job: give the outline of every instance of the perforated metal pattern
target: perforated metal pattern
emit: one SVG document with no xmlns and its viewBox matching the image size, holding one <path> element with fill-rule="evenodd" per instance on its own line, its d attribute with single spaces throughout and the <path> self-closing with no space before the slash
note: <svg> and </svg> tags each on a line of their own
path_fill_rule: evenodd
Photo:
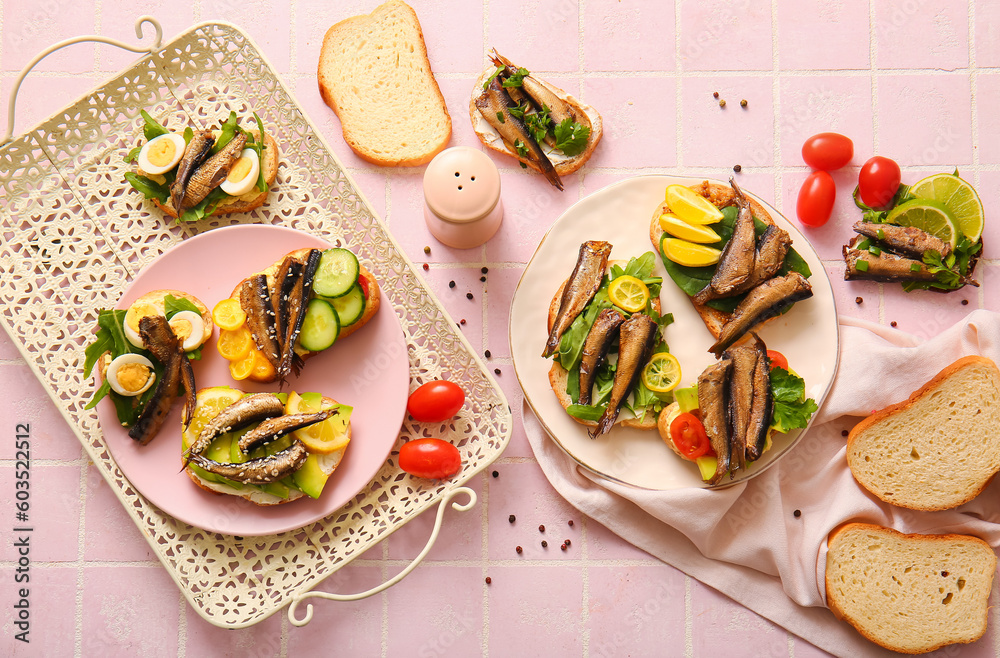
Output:
<svg viewBox="0 0 1000 658">
<path fill-rule="evenodd" d="M 194 27 L 27 134 L 0 149 L 0 231 L 0 319 L 97 466 L 195 610 L 214 625 L 236 628 L 256 623 L 286 604 L 293 595 L 308 590 L 497 459 L 510 438 L 513 418 L 502 393 L 391 236 L 355 188 L 332 153 L 249 38 L 235 26 L 209 22 Z M 94 385 L 83 377 L 83 349 L 92 338 L 99 309 L 112 307 L 135 274 L 177 242 L 212 228 L 241 223 L 264 223 L 291 227 L 350 247 L 376 276 L 405 331 L 412 387 L 445 374 L 467 392 L 467 405 L 445 428 L 405 423 L 390 457 L 369 486 L 335 514 L 300 530 L 273 536 L 241 539 L 205 532 L 167 517 L 134 490 L 110 457 L 94 412 L 84 410 Z M 283 148 L 278 176 L 265 205 L 249 214 L 210 218 L 194 224 L 177 225 L 124 183 L 124 157 L 142 130 L 141 108 L 172 126 L 209 127 L 235 110 L 242 119 L 255 110 Z M 463 472 L 443 484 L 411 478 L 396 467 L 398 448 L 405 437 L 448 436 L 462 451 Z M 235 514 L 242 501 L 219 501 L 219 514 Z"/>
</svg>

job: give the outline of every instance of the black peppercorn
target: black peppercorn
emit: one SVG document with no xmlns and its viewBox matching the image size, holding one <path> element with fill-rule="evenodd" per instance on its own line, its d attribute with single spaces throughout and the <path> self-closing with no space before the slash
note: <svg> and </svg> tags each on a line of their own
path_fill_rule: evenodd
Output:
<svg viewBox="0 0 1000 658">
<path fill-rule="evenodd" d="M 964 306 L 969 304 L 969 300 L 967 299 L 963 299 L 962 301 L 961 299 L 961 304 Z"/>
<path fill-rule="evenodd" d="M 543 540 L 541 543 L 541 545 L 543 548 L 547 548 L 548 544 L 547 545 L 547 541 Z"/>
<path fill-rule="evenodd" d="M 569 519 L 568 524 L 570 527 L 574 526 L 574 521 Z"/>
<path fill-rule="evenodd" d="M 487 349 L 488 350 L 485 350 L 484 354 L 486 358 L 491 358 L 491 351 Z"/>
<path fill-rule="evenodd" d="M 489 272 L 488 267 L 485 267 L 485 266 L 481 268 L 481 273 L 485 274 Z"/>
<path fill-rule="evenodd" d="M 740 164 L 736 164 L 733 168 L 734 172 L 738 173 L 741 172 L 742 168 Z"/>
<path fill-rule="evenodd" d="M 480 279 L 481 282 L 485 282 L 486 281 L 486 277 L 485 276 L 481 276 Z"/>
<path fill-rule="evenodd" d="M 472 300 L 474 297 L 472 293 L 470 292 L 468 292 L 466 296 L 468 298 L 466 299 Z"/>
<path fill-rule="evenodd" d="M 793 512 L 794 517 L 799 518 L 801 515 L 801 511 L 797 509 Z"/>
<path fill-rule="evenodd" d="M 843 437 L 847 437 L 849 435 L 849 431 L 847 430 L 842 430 L 841 434 Z"/>
<path fill-rule="evenodd" d="M 856 304 L 862 304 L 864 300 L 863 299 L 862 297 L 858 296 L 855 300 Z"/>
<path fill-rule="evenodd" d="M 509 523 L 514 523 L 516 519 L 515 515 L 511 514 L 508 519 Z"/>
<path fill-rule="evenodd" d="M 453 288 L 456 286 L 456 282 L 454 280 L 450 280 L 448 286 L 449 284 L 449 288 Z"/>
<path fill-rule="evenodd" d="M 492 477 L 497 478 L 499 475 L 498 471 L 494 470 L 492 472 Z"/>
<path fill-rule="evenodd" d="M 494 370 L 494 374 L 499 375 L 501 374 L 501 370 L 499 368 L 495 368 Z"/>
</svg>

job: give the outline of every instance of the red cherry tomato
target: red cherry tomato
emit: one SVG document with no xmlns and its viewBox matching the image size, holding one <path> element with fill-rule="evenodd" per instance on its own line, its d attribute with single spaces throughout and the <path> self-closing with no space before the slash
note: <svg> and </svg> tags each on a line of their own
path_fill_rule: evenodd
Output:
<svg viewBox="0 0 1000 658">
<path fill-rule="evenodd" d="M 797 215 L 801 223 L 808 226 L 822 226 L 829 220 L 835 200 L 836 186 L 830 174 L 825 171 L 815 171 L 807 177 L 799 192 L 796 208 Z"/>
<path fill-rule="evenodd" d="M 859 192 L 862 202 L 873 208 L 883 208 L 891 202 L 900 185 L 901 179 L 901 172 L 897 163 L 891 159 L 879 156 L 875 156 L 867 161 L 862 168 L 859 175 Z"/>
<path fill-rule="evenodd" d="M 853 156 L 853 142 L 847 137 L 837 133 L 828 132 L 814 135 L 805 141 L 802 148 L 802 158 L 813 169 L 825 171 L 832 171 L 840 168 L 848 164 Z"/>
<path fill-rule="evenodd" d="M 410 396 L 407 403 L 407 410 L 414 419 L 421 422 L 442 422 L 455 416 L 462 407 L 465 397 L 463 390 L 455 383 L 443 380 L 427 382 L 416 389 Z"/>
<path fill-rule="evenodd" d="M 772 369 L 777 367 L 788 371 L 788 362 L 786 357 L 781 353 L 777 351 L 768 349 L 767 354 Z"/>
<path fill-rule="evenodd" d="M 693 460 L 707 454 L 711 448 L 705 429 L 701 421 L 692 414 L 687 412 L 679 414 L 671 423 L 670 428 L 671 439 L 678 450 L 685 459 Z"/>
<path fill-rule="evenodd" d="M 449 477 L 457 473 L 461 468 L 461 457 L 457 448 L 449 442 L 434 438 L 424 438 L 407 441 L 399 450 L 399 465 L 402 470 L 417 477 L 432 479 L 441 479 Z"/>
</svg>

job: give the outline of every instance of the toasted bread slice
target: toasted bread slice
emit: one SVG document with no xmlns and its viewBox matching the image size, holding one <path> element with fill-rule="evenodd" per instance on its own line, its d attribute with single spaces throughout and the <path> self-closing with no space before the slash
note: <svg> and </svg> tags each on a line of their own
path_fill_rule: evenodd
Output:
<svg viewBox="0 0 1000 658">
<path fill-rule="evenodd" d="M 856 425 L 848 435 L 847 460 L 852 473 L 860 485 L 885 502 L 914 510 L 942 510 L 955 507 L 975 498 L 1000 469 L 1000 371 L 992 360 L 978 356 L 966 356 L 948 366 L 906 400 L 876 412 Z"/>
<path fill-rule="evenodd" d="M 558 361 L 554 361 L 549 371 L 549 382 L 561 406 L 565 409 L 576 402 L 567 393 L 567 382 L 569 373 Z M 657 428 L 657 415 L 652 413 L 646 413 L 642 421 L 636 417 L 627 417 L 620 414 L 615 424 L 645 430 L 652 430 Z M 548 314 L 546 331 L 550 332 L 557 316 L 561 299 L 567 280 L 559 288 L 551 301 Z M 570 417 L 576 422 L 589 427 L 597 427 L 597 421 L 584 420 L 571 416 Z M 652 305 L 658 314 L 661 310 L 659 298 L 653 298 Z"/>
<path fill-rule="evenodd" d="M 574 156 L 568 156 L 544 144 L 541 147 L 549 159 L 558 175 L 562 176 L 576 172 L 588 161 L 603 136 L 603 119 L 596 109 L 563 90 L 539 78 L 538 82 L 573 107 L 576 112 L 586 116 L 590 123 L 591 130 L 585 150 Z M 541 172 L 541 168 L 533 161 L 519 155 L 515 149 L 504 141 L 500 135 L 484 118 L 476 105 L 476 101 L 483 92 L 483 86 L 496 69 L 492 66 L 481 73 L 473 87 L 469 105 L 470 119 L 477 136 L 484 145 L 497 153 L 514 158 L 537 172 Z"/>
<path fill-rule="evenodd" d="M 415 166 L 427 163 L 448 144 L 451 134 L 451 119 L 441 92 L 432 71 L 419 21 L 413 8 L 398 0 L 389 0 L 375 9 L 371 14 L 348 18 L 330 27 L 324 38 L 318 64 L 318 84 L 323 100 L 340 118 L 345 141 L 360 158 L 382 166 Z"/>
<path fill-rule="evenodd" d="M 302 491 L 290 488 L 288 497 L 284 498 L 251 486 L 236 489 L 220 482 L 213 482 L 205 479 L 199 475 L 191 468 L 186 467 L 185 472 L 195 485 L 208 492 L 220 495 L 231 495 L 239 497 L 259 506 L 269 506 L 285 504 L 299 499 L 306 496 Z M 341 462 L 348 446 L 345 446 L 331 453 L 318 456 L 319 469 L 329 477 L 334 472 Z M 323 409 L 339 403 L 333 399 L 323 396 Z M 351 426 L 349 422 L 345 431 L 349 439 L 351 435 Z"/>
<path fill-rule="evenodd" d="M 373 274 L 359 263 L 359 280 L 363 280 L 362 286 L 367 291 L 364 310 L 358 320 L 350 325 L 342 327 L 337 337 L 338 341 L 347 337 L 368 323 L 380 308 L 380 287 Z M 284 258 L 289 256 L 303 258 L 309 253 L 309 247 L 290 252 L 265 269 L 260 272 L 250 274 L 247 278 L 262 273 L 267 276 L 269 286 L 273 288 L 274 284 L 274 279 Z M 252 372 L 248 379 L 263 383 L 277 382 L 277 374 L 270 377 L 262 377 Z M 297 344 L 294 350 L 304 361 L 318 353 L 306 350 Z M 246 278 L 238 283 L 231 294 L 231 298 L 240 301 L 240 291 Z"/>
<path fill-rule="evenodd" d="M 736 204 L 735 195 L 731 187 L 710 182 L 706 180 L 690 188 L 707 199 L 720 209 Z M 729 321 L 732 315 L 702 304 L 697 304 L 692 297 L 691 302 L 714 338 L 718 339 L 723 326 Z M 653 214 L 650 226 L 650 239 L 656 253 L 660 254 L 660 244 L 664 232 L 659 223 L 659 217 L 670 210 L 665 201 L 657 208 Z M 767 224 L 775 224 L 770 215 L 760 203 L 747 195 L 754 217 Z"/>
<path fill-rule="evenodd" d="M 988 602 L 997 562 L 996 555 L 986 542 L 976 537 L 955 534 L 937 535 L 902 534 L 894 530 L 864 523 L 850 523 L 836 529 L 829 536 L 825 579 L 827 604 L 837 617 L 847 621 L 869 640 L 890 650 L 912 654 L 925 653 L 949 644 L 974 642 L 984 634 L 987 626 Z"/>
<path fill-rule="evenodd" d="M 270 190 L 276 179 L 278 170 L 280 155 L 277 143 L 270 134 L 265 134 L 265 147 L 261 164 L 268 190 L 264 192 L 260 192 L 255 188 L 243 195 L 225 200 L 218 205 L 211 214 L 211 216 L 242 212 L 248 212 L 262 205 L 266 200 Z M 171 217 L 177 218 L 178 214 L 171 201 L 168 197 L 166 204 L 155 199 L 151 200 L 160 210 Z M 162 176 L 151 175 L 138 170 L 139 174 L 161 183 L 165 180 Z M 248 133 L 253 134 L 257 139 L 259 132 L 255 130 L 249 130 Z"/>
</svg>

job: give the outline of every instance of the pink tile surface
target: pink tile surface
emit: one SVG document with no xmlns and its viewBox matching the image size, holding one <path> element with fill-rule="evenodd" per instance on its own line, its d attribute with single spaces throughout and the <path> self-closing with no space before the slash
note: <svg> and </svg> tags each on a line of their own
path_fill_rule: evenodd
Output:
<svg viewBox="0 0 1000 658">
<path fill-rule="evenodd" d="M 4 593 L 4 611 L 0 623 L 4 631 L 3 647 L 5 655 L 20 658 L 43 656 L 65 656 L 74 654 L 76 619 L 76 607 L 73 603 L 76 595 L 79 570 L 75 565 L 60 565 L 56 567 L 42 569 L 30 567 L 12 566 L 0 568 L 0 575 L 8 586 L 8 591 Z M 16 637 L 24 633 L 23 640 Z"/>
<path fill-rule="evenodd" d="M 387 592 L 356 602 L 314 601 L 316 619 L 303 629 L 292 626 L 281 611 L 253 628 L 231 631 L 210 626 L 187 604 L 141 534 L 5 333 L 0 339 L 0 418 L 32 425 L 32 645 L 12 641 L 13 545 L 0 547 L 1 577 L 9 584 L 0 655 L 252 655 L 301 656 L 329 650 L 348 655 L 573 655 L 716 655 L 722 646 L 730 656 L 821 656 L 825 653 L 626 542 L 566 503 L 540 470 L 521 423 L 523 397 L 513 368 L 508 337 L 509 307 L 521 272 L 554 220 L 579 199 L 611 183 L 643 174 L 664 172 L 726 180 L 740 163 L 740 185 L 779 208 L 794 224 L 797 192 L 808 171 L 799 154 L 803 140 L 829 129 L 850 136 L 856 147 L 852 164 L 834 175 L 839 193 L 832 218 L 825 227 L 802 229 L 831 279 L 838 312 L 930 338 L 978 307 L 1000 311 L 1000 227 L 1000 133 L 992 111 L 1000 102 L 1000 4 L 987 0 L 924 3 L 901 0 L 777 0 L 771 4 L 728 0 L 496 2 L 410 0 L 420 18 L 431 62 L 454 123 L 450 145 L 479 146 L 468 118 L 468 99 L 491 46 L 595 106 L 603 114 L 605 137 L 592 159 L 557 192 L 539 174 L 523 172 L 513 159 L 490 153 L 501 172 L 506 216 L 499 233 L 483 247 L 458 251 L 435 242 L 422 221 L 422 167 L 385 170 L 359 159 L 343 141 L 340 122 L 320 97 L 314 72 L 324 33 L 338 20 L 373 10 L 381 0 L 254 2 L 207 1 L 193 5 L 122 7 L 105 2 L 33 3 L 18 0 L 2 5 L 0 96 L 6 98 L 19 67 L 52 41 L 95 31 L 134 43 L 132 24 L 140 13 L 159 15 L 167 40 L 196 21 L 223 19 L 243 27 L 257 43 L 410 259 L 438 298 L 490 370 L 509 401 L 513 416 L 512 438 L 502 456 L 471 481 L 480 501 L 468 512 L 448 510 L 440 538 L 424 564 Z M 875 153 L 892 157 L 902 164 L 904 183 L 957 166 L 980 192 L 987 214 L 985 254 L 976 274 L 983 287 L 952 294 L 904 293 L 896 285 L 844 281 L 840 250 L 859 214 L 849 199 L 861 164 Z M 16 129 L 24 131 L 133 61 L 136 56 L 104 46 L 80 45 L 53 55 L 26 79 L 18 104 Z M 347 594 L 371 588 L 402 570 L 431 533 L 432 509 L 317 586 L 322 590 Z M 8 520 L 13 516 L 14 450 L 8 441 L 0 451 L 0 490 Z M 995 613 L 987 637 L 956 652 L 963 656 L 996 656 Z"/>
<path fill-rule="evenodd" d="M 660 2 L 643 7 L 630 3 L 620 3 L 613 0 L 601 0 L 597 2 L 589 2 L 585 5 L 583 24 L 583 39 L 584 67 L 589 70 L 606 71 L 672 71 L 674 67 L 676 46 L 674 32 L 676 2 Z M 607 43 L 615 43 L 616 47 L 608 48 Z"/>
<path fill-rule="evenodd" d="M 881 68 L 935 68 L 951 70 L 966 66 L 968 62 L 968 7 L 966 3 L 939 3 L 930 12 L 916 4 L 895 0 L 875 0 L 874 5 L 875 18 L 874 31 L 877 42 L 877 65 Z"/>
<path fill-rule="evenodd" d="M 770 7 L 764 3 L 742 2 L 734 3 L 723 0 L 709 0 L 704 2 L 693 0 L 676 0 L 680 5 L 680 23 L 678 27 L 678 49 L 680 53 L 680 68 L 686 71 L 737 70 L 758 70 L 771 69 L 773 65 L 771 32 L 772 26 Z"/>
<path fill-rule="evenodd" d="M 33 561 L 54 562 L 73 562 L 79 558 L 80 496 L 80 465 L 58 465 L 40 464 L 29 460 L 29 470 L 16 462 L 10 462 L 0 467 L 0 487 L 8 493 L 2 506 L 4 516 L 12 521 L 8 537 L 17 537 L 0 547 L 0 559 L 16 561 L 27 552 Z M 14 483 L 26 480 L 17 476 L 27 470 L 30 487 L 26 489 Z M 17 501 L 29 503 L 29 508 L 25 511 L 15 506 Z M 30 496 L 25 500 L 23 496 L 16 498 L 15 491 L 26 491 Z M 23 522 L 18 511 L 28 515 Z"/>
<path fill-rule="evenodd" d="M 893 158 L 903 167 L 930 166 L 938 170 L 949 170 L 955 166 L 972 162 L 971 134 L 967 128 L 971 118 L 970 87 L 968 75 L 958 74 L 942 74 L 933 76 L 913 76 L 889 75 L 879 78 L 876 108 L 879 117 L 898 117 L 898 120 L 881 120 L 877 154 Z"/>
<path fill-rule="evenodd" d="M 859 27 L 868 23 L 868 7 L 862 3 L 827 2 L 823 0 L 778 0 L 777 7 L 778 51 L 778 61 L 782 69 L 865 69 L 869 67 L 869 33 Z"/>
</svg>

